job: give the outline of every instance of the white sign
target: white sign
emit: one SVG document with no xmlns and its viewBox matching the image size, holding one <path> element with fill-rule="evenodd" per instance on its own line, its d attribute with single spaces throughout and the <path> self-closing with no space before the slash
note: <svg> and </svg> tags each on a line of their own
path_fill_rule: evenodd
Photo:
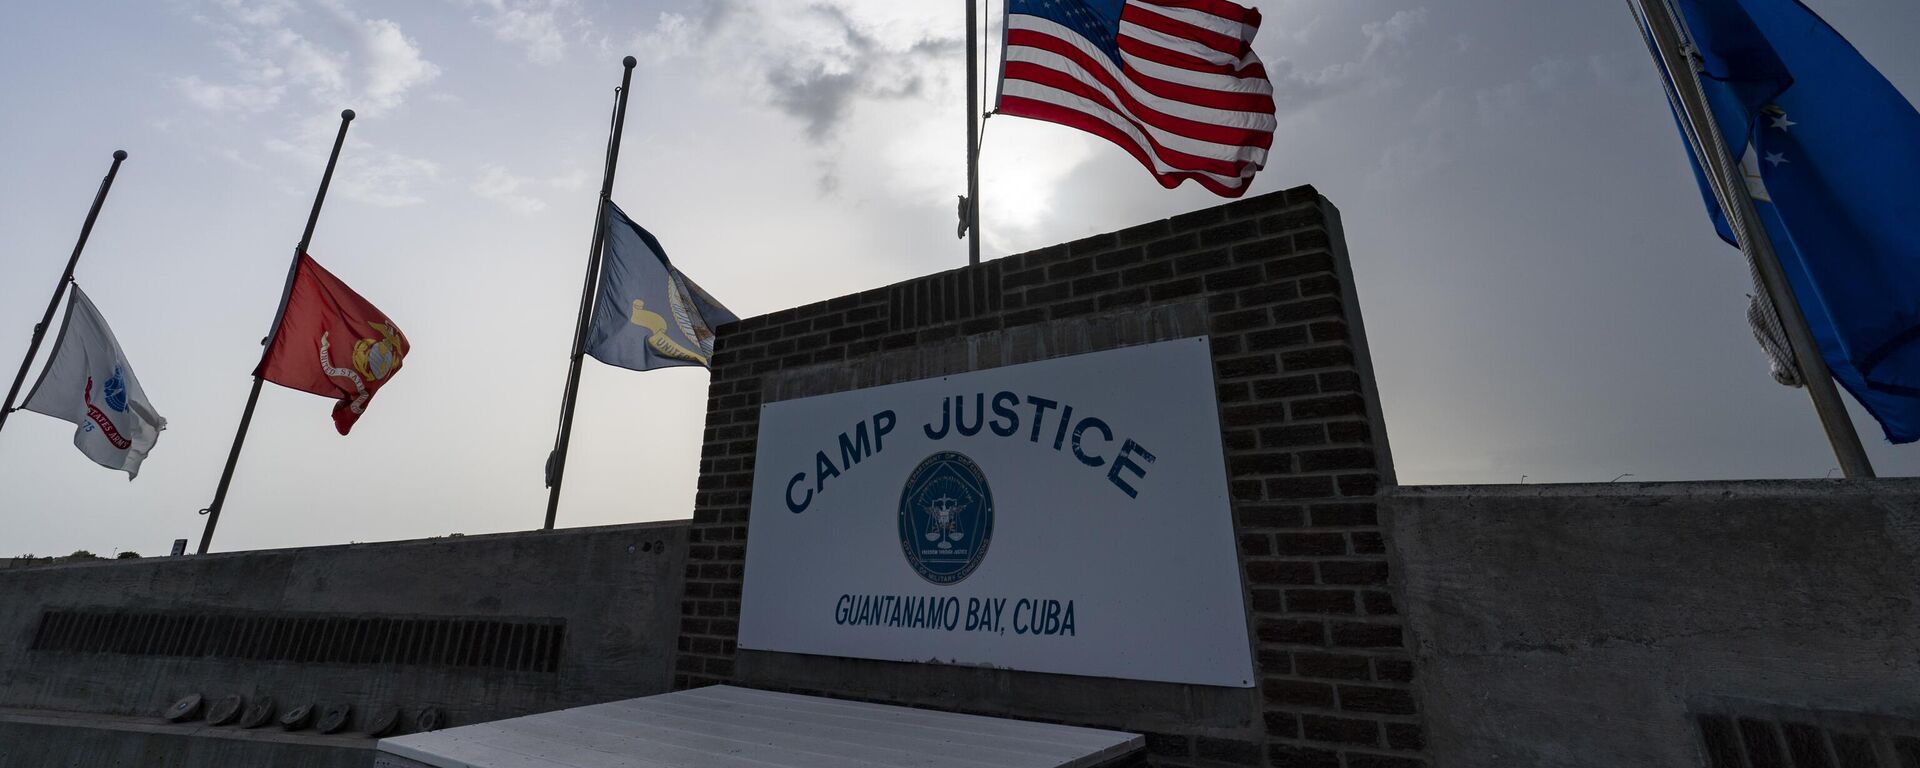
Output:
<svg viewBox="0 0 1920 768">
<path fill-rule="evenodd" d="M 761 411 L 739 642 L 742 648 L 861 658 L 989 666 L 1054 673 L 1237 687 L 1253 686 L 1250 644 L 1233 533 L 1208 341 L 1198 337 L 770 404 Z"/>
</svg>

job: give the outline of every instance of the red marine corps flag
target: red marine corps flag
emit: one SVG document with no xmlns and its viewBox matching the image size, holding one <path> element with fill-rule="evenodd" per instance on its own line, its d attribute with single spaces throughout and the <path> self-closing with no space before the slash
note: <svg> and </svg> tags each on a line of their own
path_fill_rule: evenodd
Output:
<svg viewBox="0 0 1920 768">
<path fill-rule="evenodd" d="M 310 255 L 301 255 L 284 310 L 283 318 L 256 375 L 284 387 L 338 399 L 332 415 L 339 433 L 346 436 L 376 391 L 399 369 L 409 348 L 405 336 L 384 314 L 320 266 Z"/>
</svg>

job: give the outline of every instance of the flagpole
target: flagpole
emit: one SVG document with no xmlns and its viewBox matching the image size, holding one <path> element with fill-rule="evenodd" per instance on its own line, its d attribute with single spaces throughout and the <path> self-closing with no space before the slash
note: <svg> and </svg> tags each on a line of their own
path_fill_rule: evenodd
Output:
<svg viewBox="0 0 1920 768">
<path fill-rule="evenodd" d="M 966 215 L 968 237 L 969 265 L 978 265 L 980 261 L 979 228 L 979 186 L 978 182 L 979 136 L 976 125 L 979 113 L 978 99 L 979 51 L 977 12 L 978 0 L 966 0 L 967 44 L 967 159 L 968 185 Z"/>
<path fill-rule="evenodd" d="M 603 183 L 599 196 L 587 267 L 576 325 L 576 332 L 570 352 L 568 376 L 562 404 L 558 434 L 548 462 L 547 483 L 550 491 L 543 530 L 553 530 L 555 523 L 570 440 L 570 435 L 584 355 L 584 350 L 598 281 L 604 241 L 605 221 L 616 170 L 632 73 L 638 62 L 633 56 L 623 58 L 622 82 L 617 95 L 612 130 L 603 171 Z"/>
<path fill-rule="evenodd" d="M 262 365 L 284 317 L 287 302 L 301 260 L 306 254 L 322 208 L 350 123 L 355 117 L 354 110 L 342 110 L 340 125 L 330 152 L 307 222 L 290 263 L 279 302 L 268 334 L 262 341 Z M 254 413 L 264 380 L 257 363 L 250 392 L 212 503 L 201 512 L 208 517 L 198 548 L 198 554 L 207 554 Z"/>
<path fill-rule="evenodd" d="M 84 221 L 75 246 L 45 310 L 42 320 L 34 327 L 25 356 L 0 409 L 0 428 L 3 428 L 10 413 L 15 410 L 14 404 L 30 367 L 43 340 L 66 288 L 72 281 L 75 269 L 121 164 L 129 155 L 123 149 L 112 152 L 113 160 L 108 172 L 103 178 Z"/>
<path fill-rule="evenodd" d="M 1854 479 L 1876 477 L 1873 468 L 1816 343 L 1778 255 L 1760 221 L 1743 173 L 1736 164 L 1713 116 L 1684 32 L 1686 22 L 1668 0 L 1632 0 L 1648 30 L 1657 64 L 1666 72 L 1676 110 L 1680 113 L 1696 157 L 1706 164 L 1712 188 L 1742 249 L 1753 264 L 1778 315 L 1811 400 L 1845 476 Z M 1659 5 L 1658 12 L 1648 7 L 1649 2 Z"/>
</svg>

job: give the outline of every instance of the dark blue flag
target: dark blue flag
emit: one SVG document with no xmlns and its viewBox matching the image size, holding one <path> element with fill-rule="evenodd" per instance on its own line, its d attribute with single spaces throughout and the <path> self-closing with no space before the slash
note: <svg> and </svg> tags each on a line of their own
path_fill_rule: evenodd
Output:
<svg viewBox="0 0 1920 768">
<path fill-rule="evenodd" d="M 1832 376 L 1879 421 L 1889 441 L 1906 444 L 1920 438 L 1920 113 L 1846 40 L 1798 0 L 1676 0 L 1703 61 L 1702 82 L 1730 154 L 1741 163 L 1759 213 Z M 1734 241 L 1726 219 L 1709 193 L 1708 205 L 1723 239 Z"/>
<path fill-rule="evenodd" d="M 603 258 L 586 353 L 607 364 L 641 371 L 664 367 L 694 365 L 710 367 L 715 328 L 738 318 L 670 264 L 659 242 L 609 201 L 606 209 Z"/>
</svg>

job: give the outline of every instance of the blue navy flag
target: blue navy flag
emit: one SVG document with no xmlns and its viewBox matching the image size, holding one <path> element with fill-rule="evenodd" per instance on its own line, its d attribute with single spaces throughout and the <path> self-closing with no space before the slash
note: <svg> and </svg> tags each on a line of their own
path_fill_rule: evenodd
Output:
<svg viewBox="0 0 1920 768">
<path fill-rule="evenodd" d="M 598 290 L 585 352 L 606 364 L 642 371 L 665 367 L 696 365 L 709 368 L 716 327 L 739 319 L 671 265 L 659 242 L 609 201 L 605 218 L 604 246 Z"/>
<path fill-rule="evenodd" d="M 1877 419 L 1890 442 L 1905 443 L 1920 439 L 1920 113 L 1838 33 L 1798 0 L 1675 0 L 1703 60 L 1702 81 L 1730 154 L 1742 164 L 1756 206 L 1832 375 Z M 1708 191 L 1708 208 L 1723 239 L 1735 241 L 1724 215 Z"/>
</svg>

